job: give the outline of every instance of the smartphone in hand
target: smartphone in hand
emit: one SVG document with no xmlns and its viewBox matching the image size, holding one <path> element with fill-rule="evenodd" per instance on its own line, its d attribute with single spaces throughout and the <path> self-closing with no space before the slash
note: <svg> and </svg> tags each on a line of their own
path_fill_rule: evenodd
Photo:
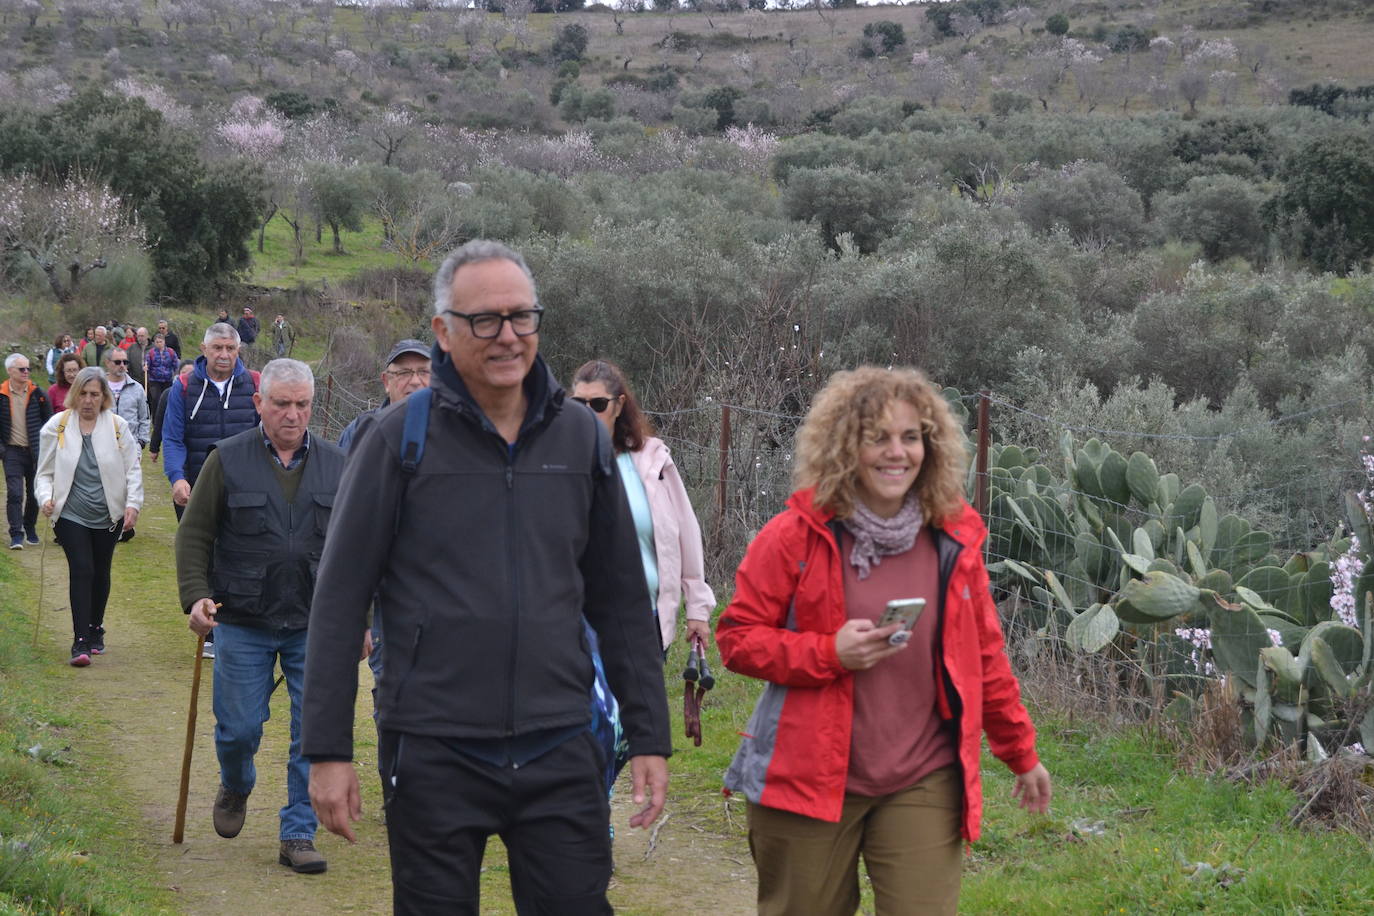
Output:
<svg viewBox="0 0 1374 916">
<path fill-rule="evenodd" d="M 907 599 L 893 599 L 887 603 L 886 608 L 877 625 L 881 628 L 900 623 L 903 627 L 889 637 L 889 643 L 894 646 L 903 644 L 909 640 L 911 631 L 924 609 L 927 601 L 923 598 L 909 598 Z"/>
</svg>

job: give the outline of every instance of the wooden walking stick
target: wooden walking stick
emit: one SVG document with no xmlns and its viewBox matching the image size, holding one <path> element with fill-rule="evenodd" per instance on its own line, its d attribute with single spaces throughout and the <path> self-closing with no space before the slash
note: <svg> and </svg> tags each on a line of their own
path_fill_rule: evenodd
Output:
<svg viewBox="0 0 1374 916">
<path fill-rule="evenodd" d="M 182 844 L 189 788 L 190 770 L 198 708 L 198 697 L 201 675 L 204 646 L 207 638 L 203 635 L 198 637 L 194 662 L 193 677 L 190 698 L 178 797 L 172 841 L 176 844 Z M 219 608 L 222 604 L 216 603 L 214 608 Z"/>
</svg>

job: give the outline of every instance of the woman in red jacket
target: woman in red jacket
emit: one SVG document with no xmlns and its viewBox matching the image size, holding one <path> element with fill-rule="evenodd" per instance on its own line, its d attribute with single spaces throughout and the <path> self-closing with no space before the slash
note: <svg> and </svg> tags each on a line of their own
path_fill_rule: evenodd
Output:
<svg viewBox="0 0 1374 916">
<path fill-rule="evenodd" d="M 1044 813 L 1050 801 L 1050 777 L 1035 753 L 1035 733 L 1009 665 L 981 551 L 986 529 L 962 496 L 967 461 L 961 431 L 939 391 L 917 371 L 863 368 L 836 374 L 820 392 L 797 436 L 796 492 L 753 541 L 738 571 L 735 597 L 718 622 L 717 641 L 726 667 L 768 682 L 725 779 L 727 788 L 749 799 L 749 843 L 759 873 L 759 914 L 853 914 L 859 906 L 857 858 L 864 857 L 880 916 L 910 913 L 955 913 L 963 842 L 976 840 L 981 813 L 980 738 L 986 732 L 992 752 L 1017 774 L 1013 792 L 1025 808 Z M 923 597 L 927 604 L 903 641 L 901 623 L 878 626 L 888 601 Z"/>
</svg>

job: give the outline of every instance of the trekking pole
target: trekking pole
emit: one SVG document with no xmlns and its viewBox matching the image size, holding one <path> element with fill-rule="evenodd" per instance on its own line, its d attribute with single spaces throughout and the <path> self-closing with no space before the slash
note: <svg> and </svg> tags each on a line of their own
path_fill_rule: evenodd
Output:
<svg viewBox="0 0 1374 916">
<path fill-rule="evenodd" d="M 33 639 L 33 647 L 37 647 L 39 638 L 41 615 L 44 600 L 45 578 L 45 562 L 47 546 L 47 539 L 43 539 L 40 548 L 40 577 L 38 601 L 35 611 L 35 615 Z"/>
<path fill-rule="evenodd" d="M 194 663 L 193 676 L 188 713 L 185 742 L 180 776 L 179 791 L 172 842 L 179 845 L 183 840 L 185 819 L 189 790 L 190 770 L 198 708 L 198 695 L 201 678 L 202 658 L 206 637 L 202 635 L 198 637 Z M 215 607 L 220 608 L 220 604 L 216 602 Z"/>
</svg>

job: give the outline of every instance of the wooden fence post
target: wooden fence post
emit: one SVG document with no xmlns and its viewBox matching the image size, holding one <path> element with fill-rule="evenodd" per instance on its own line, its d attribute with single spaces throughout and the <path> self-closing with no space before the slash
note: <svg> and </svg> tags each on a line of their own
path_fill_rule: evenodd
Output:
<svg viewBox="0 0 1374 916">
<path fill-rule="evenodd" d="M 325 439 L 330 439 L 330 426 L 332 418 L 331 412 L 332 396 L 332 392 L 334 380 L 331 372 L 327 377 L 327 381 L 324 408 L 324 422 L 323 426 Z"/>
<path fill-rule="evenodd" d="M 724 527 L 727 502 L 727 479 L 731 438 L 731 410 L 729 405 L 723 405 L 721 419 L 721 442 L 718 487 L 718 531 Z"/>
<path fill-rule="evenodd" d="M 986 525 L 989 520 L 989 504 L 988 452 L 990 443 L 989 419 L 990 391 L 984 390 L 979 393 L 978 409 L 975 484 L 974 489 L 975 507 Z"/>
</svg>

